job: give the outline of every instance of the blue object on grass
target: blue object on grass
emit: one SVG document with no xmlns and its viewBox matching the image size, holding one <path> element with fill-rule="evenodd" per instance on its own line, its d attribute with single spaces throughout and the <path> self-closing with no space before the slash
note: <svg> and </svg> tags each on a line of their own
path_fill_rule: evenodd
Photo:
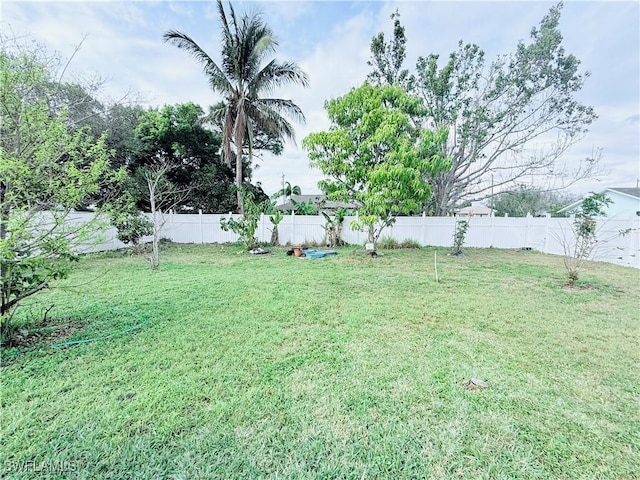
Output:
<svg viewBox="0 0 640 480">
<path fill-rule="evenodd" d="M 326 251 L 309 249 L 303 251 L 303 254 L 305 258 L 311 258 L 315 259 L 319 258 L 323 258 L 326 256 L 333 255 L 337 255 L 337 251 L 330 251 L 332 250 Z"/>
</svg>

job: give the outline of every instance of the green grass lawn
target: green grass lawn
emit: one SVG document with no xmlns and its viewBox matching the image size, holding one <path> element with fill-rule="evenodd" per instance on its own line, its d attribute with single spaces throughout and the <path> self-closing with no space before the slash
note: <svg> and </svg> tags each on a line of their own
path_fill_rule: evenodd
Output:
<svg viewBox="0 0 640 480">
<path fill-rule="evenodd" d="M 111 254 L 84 258 L 70 278 L 25 304 L 17 313 L 18 321 L 36 321 L 52 306 L 39 333 L 56 332 L 35 346 L 4 349 L 2 373 L 2 440 L 0 465 L 6 478 L 173 479 L 254 478 L 308 479 L 535 478 L 632 479 L 640 473 L 639 342 L 640 271 L 604 264 L 587 264 L 578 289 L 566 289 L 562 259 L 530 252 L 468 249 L 464 257 L 446 257 L 446 250 L 438 250 L 440 283 L 434 283 L 434 249 L 394 250 L 374 259 L 342 248 L 337 257 L 315 260 L 287 257 L 283 248 L 264 256 L 248 256 L 229 246 L 173 246 L 163 253 L 160 270 L 152 273 L 143 258 Z M 140 328 L 91 343 L 55 349 L 51 343 L 103 337 L 141 324 Z M 469 392 L 461 385 L 473 376 L 485 380 L 490 387 Z"/>
</svg>

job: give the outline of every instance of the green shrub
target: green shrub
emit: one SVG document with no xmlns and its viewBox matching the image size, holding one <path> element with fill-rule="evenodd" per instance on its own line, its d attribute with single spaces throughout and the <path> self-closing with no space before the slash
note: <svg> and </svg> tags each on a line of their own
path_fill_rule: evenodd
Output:
<svg viewBox="0 0 640 480">
<path fill-rule="evenodd" d="M 404 239 L 399 245 L 400 248 L 407 249 L 420 249 L 421 247 L 420 243 L 418 241 L 411 239 Z"/>
<path fill-rule="evenodd" d="M 596 218 L 606 214 L 606 207 L 612 203 L 612 200 L 607 197 L 604 193 L 592 193 L 589 197 L 585 198 L 579 206 L 571 212 L 575 217 L 572 225 L 572 229 L 574 236 L 574 243 L 563 238 L 562 242 L 565 253 L 564 259 L 564 263 L 568 276 L 568 285 L 573 286 L 578 279 L 579 271 L 584 261 L 589 259 L 598 242 L 597 235 L 597 227 Z"/>
<path fill-rule="evenodd" d="M 244 204 L 244 215 L 238 220 L 231 218 L 221 218 L 220 223 L 221 229 L 225 231 L 232 231 L 238 235 L 240 240 L 244 245 L 247 251 L 251 250 L 258 245 L 258 241 L 255 235 L 260 217 L 266 206 L 263 202 L 256 203 L 253 192 L 246 190 L 242 193 Z"/>
<path fill-rule="evenodd" d="M 118 215 L 114 215 L 112 219 L 112 225 L 116 227 L 117 231 L 117 238 L 124 243 L 132 246 L 135 253 L 140 253 L 143 249 L 140 243 L 144 236 L 153 234 L 153 224 L 147 217 L 136 211 L 129 211 Z"/>
<path fill-rule="evenodd" d="M 400 248 L 400 246 L 398 242 L 395 238 L 387 236 L 380 239 L 377 244 L 377 247 L 381 249 L 396 249 Z"/>
<path fill-rule="evenodd" d="M 465 241 L 466 234 L 470 223 L 466 220 L 458 220 L 455 225 L 455 229 L 453 239 L 453 244 L 451 254 L 457 256 L 462 255 L 462 248 Z"/>
</svg>

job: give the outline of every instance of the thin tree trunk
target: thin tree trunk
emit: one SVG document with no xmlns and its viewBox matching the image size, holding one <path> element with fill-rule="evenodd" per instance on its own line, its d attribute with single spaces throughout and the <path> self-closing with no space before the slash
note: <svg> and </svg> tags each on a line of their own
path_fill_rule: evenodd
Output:
<svg viewBox="0 0 640 480">
<path fill-rule="evenodd" d="M 152 206 L 153 221 L 154 225 L 153 229 L 152 250 L 151 266 L 152 270 L 157 270 L 159 266 L 159 237 L 158 239 L 159 234 L 158 221 L 156 217 L 157 214 L 155 210 L 155 206 Z"/>
<path fill-rule="evenodd" d="M 447 179 L 441 177 L 437 179 L 433 186 L 432 194 L 435 201 L 434 216 L 446 216 L 449 212 L 450 193 L 449 188 L 446 183 L 447 183 Z"/>
<path fill-rule="evenodd" d="M 159 234 L 158 219 L 157 219 L 155 191 L 156 184 L 152 180 L 148 178 L 149 195 L 151 211 L 153 220 L 152 252 L 150 263 L 152 270 L 157 270 L 159 266 L 159 251 L 158 244 L 159 240 L 158 236 Z"/>
<path fill-rule="evenodd" d="M 8 221 L 9 217 L 9 207 L 5 200 L 6 196 L 5 193 L 7 189 L 7 186 L 5 182 L 0 182 L 0 240 L 6 240 L 6 225 Z"/>
<path fill-rule="evenodd" d="M 10 213 L 8 204 L 6 201 L 6 196 L 7 184 L 4 182 L 0 182 L 0 241 L 4 241 L 7 235 L 6 226 L 8 222 Z M 6 306 L 9 301 L 9 268 L 5 261 L 0 261 L 0 281 L 3 289 L 0 292 L 0 314 L 3 314 L 8 307 Z"/>
</svg>

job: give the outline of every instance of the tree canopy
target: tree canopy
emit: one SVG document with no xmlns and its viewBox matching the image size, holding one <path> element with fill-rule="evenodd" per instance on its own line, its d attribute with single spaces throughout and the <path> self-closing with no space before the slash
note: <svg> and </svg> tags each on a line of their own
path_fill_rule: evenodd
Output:
<svg viewBox="0 0 640 480">
<path fill-rule="evenodd" d="M 533 189 L 532 188 L 522 185 L 507 192 L 497 194 L 491 201 L 492 206 L 495 210 L 496 216 L 500 216 L 523 217 L 528 215 L 537 216 L 548 214 L 552 216 L 557 216 L 559 210 L 577 199 L 574 195 L 553 191 L 544 191 Z"/>
<path fill-rule="evenodd" d="M 419 57 L 414 72 L 405 83 L 412 93 L 420 97 L 426 113 L 422 119 L 422 126 L 433 129 L 448 128 L 449 136 L 442 155 L 452 159 L 451 168 L 430 177 L 429 182 L 433 191 L 431 210 L 435 215 L 445 215 L 462 202 L 487 198 L 494 189 L 505 191 L 518 187 L 526 179 L 533 182 L 536 188 L 552 188 L 547 183 L 551 177 L 558 183 L 552 187 L 560 188 L 593 174 L 599 156 L 589 157 L 571 170 L 560 160 L 570 147 L 582 138 L 590 124 L 597 118 L 593 108 L 580 102 L 577 95 L 590 73 L 580 71 L 580 60 L 564 50 L 559 24 L 562 3 L 550 8 L 538 27 L 532 28 L 529 42 L 520 41 L 513 52 L 487 63 L 482 49 L 477 45 L 459 43 L 459 48 L 443 63 L 437 53 Z M 407 40 L 396 16 L 393 40 L 387 44 L 380 35 L 372 41 L 373 70 L 371 75 L 388 83 L 396 78 L 406 54 L 403 45 Z M 392 60 L 379 61 L 381 53 Z M 395 76 L 384 73 L 389 71 L 396 72 Z"/>
<path fill-rule="evenodd" d="M 151 108 L 140 114 L 134 131 L 139 147 L 138 151 L 128 166 L 131 175 L 130 186 L 140 208 L 148 212 L 150 208 L 145 177 L 145 168 L 160 163 L 164 163 L 172 167 L 166 173 L 166 180 L 172 183 L 175 191 L 184 192 L 189 189 L 189 194 L 176 199 L 167 199 L 174 209 L 187 211 L 226 212 L 235 209 L 235 193 L 232 188 L 233 184 L 233 173 L 221 160 L 219 153 L 221 142 L 221 134 L 205 127 L 205 114 L 199 105 L 189 102 L 184 104 L 166 105 L 161 108 Z"/>
<path fill-rule="evenodd" d="M 388 42 L 385 41 L 385 37 L 383 32 L 378 33 L 371 41 L 370 48 L 372 55 L 372 59 L 366 63 L 373 68 L 368 76 L 367 80 L 373 84 L 381 84 L 392 85 L 396 83 L 406 85 L 410 78 L 408 69 L 401 69 L 406 57 L 406 42 L 405 29 L 400 22 L 400 15 L 398 10 L 390 16 L 394 23 L 393 39 Z"/>
<path fill-rule="evenodd" d="M 311 163 L 329 177 L 319 183 L 320 188 L 326 193 L 329 199 L 355 203 L 363 226 L 368 229 L 370 241 L 376 241 L 383 227 L 393 221 L 393 216 L 421 210 L 431 193 L 426 177 L 449 167 L 450 163 L 442 154 L 442 145 L 447 139 L 447 129 L 441 129 L 436 132 L 425 129 L 417 129 L 412 125 L 411 118 L 422 113 L 423 107 L 418 99 L 409 95 L 398 85 L 373 85 L 366 83 L 360 87 L 353 89 L 344 96 L 324 103 L 331 122 L 330 130 L 311 134 L 303 140 L 303 145 L 308 152 Z"/>
<path fill-rule="evenodd" d="M 3 38 L 0 56 L 0 112 L 1 116 L 0 133 L 0 312 L 3 330 L 7 327 L 11 311 L 22 300 L 47 287 L 51 280 L 65 276 L 77 254 L 77 243 L 87 240 L 95 227 L 95 222 L 77 225 L 67 220 L 69 213 L 77 207 L 98 197 L 103 190 L 111 191 L 114 184 L 122 180 L 124 171 L 113 171 L 110 167 L 111 152 L 107 148 L 104 135 L 94 136 L 89 127 L 78 128 L 69 116 L 70 106 L 61 102 L 60 91 L 68 87 L 59 80 L 58 69 L 62 64 L 56 56 L 47 54 L 43 49 L 23 46 Z"/>
</svg>

